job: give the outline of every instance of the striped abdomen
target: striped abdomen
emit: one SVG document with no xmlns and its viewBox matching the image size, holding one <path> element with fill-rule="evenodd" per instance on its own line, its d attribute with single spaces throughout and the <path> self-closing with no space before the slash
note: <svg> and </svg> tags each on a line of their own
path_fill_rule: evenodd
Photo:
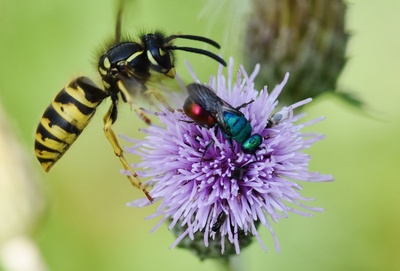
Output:
<svg viewBox="0 0 400 271">
<path fill-rule="evenodd" d="M 35 153 L 39 161 L 46 172 L 49 171 L 56 161 L 60 159 L 70 146 L 76 139 L 87 125 L 94 114 L 97 106 L 108 96 L 103 90 L 98 88 L 88 77 L 79 77 L 73 81 L 58 93 L 50 105 L 45 111 L 36 130 L 35 141 Z"/>
</svg>

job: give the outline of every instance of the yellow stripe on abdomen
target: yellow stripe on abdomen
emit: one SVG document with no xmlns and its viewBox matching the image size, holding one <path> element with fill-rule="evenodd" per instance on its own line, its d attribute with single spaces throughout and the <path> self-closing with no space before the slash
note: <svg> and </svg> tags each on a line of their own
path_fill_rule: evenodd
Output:
<svg viewBox="0 0 400 271">
<path fill-rule="evenodd" d="M 45 111 L 36 130 L 35 141 L 35 154 L 45 171 L 48 171 L 56 161 L 58 161 L 80 134 L 87 125 L 94 114 L 97 106 L 108 96 L 103 90 L 98 88 L 91 80 L 86 77 L 80 77 L 72 81 L 72 82 L 58 93 L 51 104 Z"/>
</svg>

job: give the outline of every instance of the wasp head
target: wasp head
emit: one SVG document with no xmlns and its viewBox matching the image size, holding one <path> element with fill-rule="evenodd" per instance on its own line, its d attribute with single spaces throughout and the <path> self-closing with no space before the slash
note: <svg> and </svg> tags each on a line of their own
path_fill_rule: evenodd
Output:
<svg viewBox="0 0 400 271">
<path fill-rule="evenodd" d="M 212 40 L 201 36 L 191 35 L 173 35 L 167 36 L 161 32 L 157 32 L 150 34 L 146 34 L 141 37 L 141 40 L 145 48 L 147 58 L 151 65 L 151 69 L 155 71 L 163 74 L 174 79 L 175 75 L 174 59 L 173 52 L 175 50 L 179 50 L 193 53 L 200 54 L 207 56 L 217 61 L 226 67 L 226 62 L 220 57 L 206 50 L 194 47 L 186 47 L 176 46 L 172 44 L 172 41 L 176 39 L 184 39 L 198 41 L 209 44 L 217 48 L 220 48 L 219 44 Z"/>
<path fill-rule="evenodd" d="M 151 34 L 147 34 L 142 37 L 142 41 L 145 45 L 146 55 L 150 63 L 150 68 L 155 71 L 163 74 L 171 78 L 175 78 L 174 58 L 172 53 L 171 46 L 170 42 L 166 39 L 165 35 L 159 32 Z"/>
</svg>

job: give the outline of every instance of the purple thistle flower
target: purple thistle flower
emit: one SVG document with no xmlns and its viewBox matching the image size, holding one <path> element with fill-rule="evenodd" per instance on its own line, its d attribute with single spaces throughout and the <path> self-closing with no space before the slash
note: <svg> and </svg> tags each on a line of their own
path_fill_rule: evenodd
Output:
<svg viewBox="0 0 400 271">
<path fill-rule="evenodd" d="M 237 142 L 230 143 L 217 126 L 211 129 L 207 129 L 193 123 L 187 123 L 191 120 L 181 111 L 170 112 L 166 110 L 156 114 L 163 126 L 153 126 L 140 130 L 146 134 L 144 141 L 132 140 L 135 145 L 126 152 L 141 156 L 142 161 L 133 167 L 146 169 L 139 176 L 151 178 L 145 183 L 153 187 L 150 194 L 159 205 L 156 212 L 150 218 L 161 216 L 160 222 L 155 226 L 154 230 L 166 221 L 170 222 L 169 228 L 179 232 L 178 237 L 171 247 L 175 246 L 186 237 L 193 241 L 198 233 L 205 247 L 215 246 L 215 241 L 220 242 L 219 254 L 239 254 L 241 245 L 247 243 L 246 238 L 255 236 L 263 249 L 267 250 L 260 238 L 257 228 L 261 225 L 268 228 L 274 240 L 276 251 L 280 250 L 277 238 L 271 226 L 271 221 L 277 222 L 279 218 L 287 217 L 290 212 L 311 217 L 308 211 L 323 211 L 319 208 L 309 207 L 301 202 L 314 200 L 303 197 L 298 193 L 302 188 L 297 181 L 324 182 L 333 180 L 332 176 L 308 171 L 310 156 L 302 151 L 325 137 L 319 134 L 301 132 L 302 128 L 316 123 L 324 119 L 323 117 L 301 124 L 296 124 L 305 114 L 294 115 L 293 110 L 311 101 L 307 99 L 281 109 L 276 113 L 277 99 L 288 79 L 289 75 L 269 94 L 266 88 L 260 91 L 254 90 L 254 80 L 259 70 L 259 64 L 249 76 L 241 66 L 238 72 L 236 82 L 233 78 L 233 62 L 231 58 L 229 65 L 227 78 L 223 75 L 221 66 L 216 77 L 211 77 L 208 85 L 215 90 L 218 96 L 233 106 L 237 107 L 251 100 L 255 101 L 239 109 L 249 121 L 253 129 L 252 133 L 259 133 L 264 139 L 255 154 L 244 154 Z M 141 207 L 151 204 L 147 199 L 140 199 L 127 204 L 134 207 Z M 199 81 L 189 66 L 188 67 L 195 81 Z"/>
</svg>

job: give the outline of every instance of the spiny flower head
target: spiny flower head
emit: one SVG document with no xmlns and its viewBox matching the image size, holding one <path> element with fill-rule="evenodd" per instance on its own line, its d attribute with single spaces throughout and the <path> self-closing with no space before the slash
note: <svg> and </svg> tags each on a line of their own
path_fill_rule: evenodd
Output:
<svg viewBox="0 0 400 271">
<path fill-rule="evenodd" d="M 227 78 L 223 75 L 221 67 L 216 77 L 211 77 L 208 85 L 222 99 L 242 112 L 252 127 L 252 133 L 261 135 L 262 142 L 253 155 L 243 152 L 239 143 L 235 141 L 230 142 L 218 125 L 209 129 L 198 125 L 185 115 L 182 110 L 157 112 L 157 115 L 163 126 L 151 126 L 141 131 L 147 135 L 143 141 L 133 140 L 134 146 L 126 152 L 141 156 L 142 161 L 132 166 L 145 169 L 139 176 L 150 178 L 146 184 L 153 187 L 150 194 L 159 205 L 156 212 L 151 217 L 162 217 L 155 229 L 165 222 L 169 222 L 169 228 L 178 233 L 178 237 L 171 247 L 180 243 L 196 252 L 202 259 L 240 253 L 240 248 L 250 243 L 249 241 L 254 235 L 265 251 L 257 229 L 261 225 L 269 229 L 274 239 L 276 250 L 280 250 L 277 238 L 271 226 L 271 221 L 275 222 L 291 213 L 310 216 L 309 211 L 318 211 L 322 209 L 305 206 L 302 202 L 313 200 L 302 196 L 298 193 L 302 189 L 298 181 L 315 182 L 333 181 L 333 176 L 308 171 L 310 156 L 303 151 L 325 136 L 313 133 L 302 133 L 301 129 L 324 119 L 320 118 L 301 124 L 296 124 L 305 114 L 295 115 L 293 109 L 312 101 L 308 99 L 277 110 L 277 99 L 288 79 L 287 73 L 282 83 L 278 85 L 269 94 L 266 87 L 260 91 L 254 90 L 254 80 L 259 70 L 259 64 L 249 76 L 241 66 L 235 82 L 233 78 L 233 62 L 231 58 L 229 65 Z M 128 204 L 135 207 L 142 207 L 150 204 L 147 199 L 140 199 Z M 193 71 L 188 67 L 195 81 L 199 82 Z M 219 252 L 212 250 L 216 246 Z"/>
<path fill-rule="evenodd" d="M 266 82 L 273 83 L 279 82 L 281 78 L 287 71 L 291 71 L 291 79 L 288 83 L 283 94 L 280 98 L 281 103 L 288 104 L 310 97 L 314 98 L 325 93 L 332 93 L 354 106 L 361 107 L 365 106 L 362 100 L 353 93 L 342 89 L 338 84 L 338 79 L 347 62 L 346 49 L 350 35 L 346 28 L 346 21 L 347 1 L 341 0 L 317 1 L 290 1 L 268 0 L 252 0 L 247 2 L 248 16 L 240 22 L 245 26 L 243 42 L 243 57 L 249 67 L 253 67 L 256 63 L 261 63 L 262 67 L 260 75 L 256 80 L 256 85 L 262 85 Z"/>
</svg>

